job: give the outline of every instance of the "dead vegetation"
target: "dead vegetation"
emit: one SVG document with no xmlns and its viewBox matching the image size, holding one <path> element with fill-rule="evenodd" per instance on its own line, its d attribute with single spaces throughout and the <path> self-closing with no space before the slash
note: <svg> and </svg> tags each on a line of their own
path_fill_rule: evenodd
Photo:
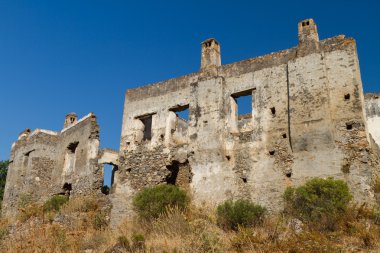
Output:
<svg viewBox="0 0 380 253">
<path fill-rule="evenodd" d="M 73 198 L 58 211 L 45 216 L 42 212 L 29 212 L 28 208 L 36 209 L 36 206 L 27 206 L 24 211 L 35 214 L 12 225 L 3 220 L 0 224 L 1 252 L 124 252 L 378 252 L 380 248 L 378 240 L 380 233 L 380 228 L 378 220 L 378 210 L 362 206 L 350 206 L 349 210 L 338 220 L 334 231 L 323 231 L 311 229 L 308 225 L 294 218 L 282 215 L 274 216 L 268 216 L 261 225 L 253 227 L 239 227 L 237 231 L 229 230 L 224 230 L 217 226 L 217 219 L 214 211 L 201 210 L 191 206 L 187 211 L 176 208 L 170 208 L 158 218 L 150 221 L 125 220 L 118 230 L 111 231 L 108 225 L 108 216 L 106 202 L 93 196 L 85 198 Z"/>
</svg>

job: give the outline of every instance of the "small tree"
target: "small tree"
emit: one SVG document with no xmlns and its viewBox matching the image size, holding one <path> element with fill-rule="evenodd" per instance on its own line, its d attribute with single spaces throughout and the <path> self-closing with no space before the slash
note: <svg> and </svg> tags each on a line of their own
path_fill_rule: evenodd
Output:
<svg viewBox="0 0 380 253">
<path fill-rule="evenodd" d="M 339 216 L 345 213 L 349 202 L 352 198 L 347 185 L 344 181 L 331 178 L 324 179 L 320 178 L 314 178 L 298 188 L 287 188 L 284 194 L 285 206 L 285 212 L 306 222 L 313 222 L 313 225 L 319 225 L 323 228 L 332 229 Z"/>
<path fill-rule="evenodd" d="M 262 222 L 267 209 L 257 204 L 255 204 L 248 200 L 238 200 L 234 202 L 229 200 L 222 204 L 217 207 L 217 220 L 219 225 L 224 228 L 230 229 L 237 230 L 239 226 L 245 227 L 250 226 L 256 225 Z"/>
<path fill-rule="evenodd" d="M 186 209 L 189 199 L 185 191 L 180 189 L 173 185 L 157 185 L 157 186 L 146 188 L 141 191 L 134 197 L 133 202 L 133 206 L 139 217 L 143 219 L 147 219 L 158 218 L 161 214 L 165 212 L 168 207 L 173 207 L 175 206 L 183 210 Z"/>
</svg>

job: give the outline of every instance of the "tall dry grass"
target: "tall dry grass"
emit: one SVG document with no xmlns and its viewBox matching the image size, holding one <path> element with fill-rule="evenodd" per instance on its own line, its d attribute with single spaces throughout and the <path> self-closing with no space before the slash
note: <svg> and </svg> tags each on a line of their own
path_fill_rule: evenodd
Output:
<svg viewBox="0 0 380 253">
<path fill-rule="evenodd" d="M 267 217 L 260 226 L 241 228 L 236 231 L 220 229 L 217 224 L 214 210 L 200 209 L 191 206 L 186 212 L 176 208 L 169 208 L 166 213 L 151 221 L 125 220 L 118 229 L 112 230 L 108 227 L 108 213 L 109 207 L 104 199 L 94 196 L 83 198 L 73 198 L 57 212 L 44 213 L 31 211 L 27 208 L 39 209 L 39 206 L 27 206 L 24 211 L 32 215 L 22 218 L 16 223 L 10 224 L 5 220 L 0 220 L 0 252 L 68 252 L 84 252 L 88 253 L 103 252 L 134 252 L 195 252 L 323 252 L 380 252 L 380 247 L 378 239 L 380 235 L 380 227 L 373 209 L 365 206 L 351 206 L 348 212 L 344 214 L 336 225 L 335 231 L 321 231 L 312 229 L 312 224 L 301 223 L 294 218 L 281 215 L 274 215 Z"/>
</svg>

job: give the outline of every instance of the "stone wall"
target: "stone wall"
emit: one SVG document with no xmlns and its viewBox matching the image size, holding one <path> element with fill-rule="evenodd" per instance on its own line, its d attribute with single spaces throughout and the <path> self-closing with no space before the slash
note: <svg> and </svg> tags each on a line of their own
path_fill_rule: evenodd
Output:
<svg viewBox="0 0 380 253">
<path fill-rule="evenodd" d="M 357 201 L 370 201 L 374 198 L 371 186 L 373 171 L 379 169 L 378 162 L 370 146 L 364 113 L 364 99 L 355 41 L 342 35 L 319 41 L 316 25 L 311 19 L 298 23 L 299 45 L 294 48 L 226 65 L 220 65 L 220 45 L 213 38 L 202 43 L 202 60 L 200 72 L 127 91 L 125 100 L 120 150 L 122 162 L 115 176 L 119 178 L 112 194 L 115 206 L 123 200 L 123 206 L 142 187 L 167 182 L 170 164 L 183 163 L 188 167 L 189 183 L 188 188 L 196 204 L 212 206 L 226 199 L 247 198 L 264 205 L 273 211 L 281 208 L 281 196 L 287 186 L 298 185 L 313 177 L 332 177 L 344 179 L 349 185 Z M 187 129 L 178 134 L 175 127 L 179 123 L 173 111 L 185 107 L 190 109 Z M 252 111 L 249 115 L 238 115 L 238 98 L 251 95 Z M 118 213 L 120 218 L 122 213 L 121 208 Z"/>
<path fill-rule="evenodd" d="M 9 169 L 8 172 L 2 210 L 4 216 L 11 218 L 17 217 L 18 206 L 20 199 L 27 197 L 36 202 L 44 202 L 53 195 L 62 194 L 78 195 L 79 194 L 88 194 L 100 190 L 102 183 L 102 170 L 98 163 L 99 133 L 99 128 L 97 124 L 95 115 L 90 114 L 80 120 L 69 124 L 65 123 L 66 128 L 59 132 L 38 129 L 32 132 L 29 130 L 24 131 L 16 142 L 12 146 Z"/>
</svg>

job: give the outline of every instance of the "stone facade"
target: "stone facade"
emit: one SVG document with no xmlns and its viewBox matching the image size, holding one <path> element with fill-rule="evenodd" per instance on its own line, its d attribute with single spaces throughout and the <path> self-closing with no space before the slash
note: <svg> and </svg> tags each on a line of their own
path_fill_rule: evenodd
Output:
<svg viewBox="0 0 380 253">
<path fill-rule="evenodd" d="M 65 122 L 65 128 L 59 132 L 37 129 L 32 132 L 28 129 L 21 133 L 17 141 L 12 146 L 9 168 L 7 178 L 2 211 L 5 216 L 14 218 L 17 214 L 18 206 L 20 199 L 27 196 L 38 202 L 43 202 L 53 195 L 62 194 L 69 195 L 88 194 L 100 190 L 102 186 L 102 169 L 98 162 L 99 146 L 99 127 L 96 121 L 95 115 L 91 113 L 82 119 L 78 121 L 75 114 L 72 113 L 67 115 Z"/>
<path fill-rule="evenodd" d="M 261 204 L 275 212 L 281 208 L 282 194 L 287 186 L 296 186 L 313 177 L 333 177 L 345 180 L 350 187 L 356 200 L 360 202 L 370 202 L 375 198 L 371 187 L 373 178 L 379 171 L 379 153 L 378 144 L 380 140 L 379 125 L 379 103 L 375 95 L 364 98 L 355 41 L 342 35 L 319 41 L 316 24 L 311 18 L 298 23 L 299 43 L 297 47 L 222 66 L 220 45 L 214 38 L 202 42 L 201 67 L 199 72 L 126 91 L 121 139 L 119 152 L 94 148 L 93 156 L 84 157 L 82 165 L 91 164 L 88 179 L 81 182 L 82 186 L 99 191 L 99 164 L 108 163 L 114 165 L 113 185 L 108 196 L 112 204 L 111 221 L 114 226 L 124 217 L 131 213 L 131 201 L 134 194 L 142 188 L 162 183 L 176 184 L 188 190 L 195 204 L 212 207 L 227 199 L 247 198 Z M 52 186 L 62 190 L 63 172 L 65 167 L 63 150 L 69 147 L 62 132 L 48 135 L 47 150 L 41 158 L 50 157 L 37 173 L 41 177 L 45 166 L 50 171 L 60 171 Z M 16 194 L 15 185 L 22 178 L 20 157 L 12 163 L 6 189 L 5 210 L 10 210 Z M 31 145 L 21 139 L 12 150 L 12 157 L 19 157 L 29 151 L 20 147 Z M 242 113 L 239 100 L 247 97 L 249 113 Z M 79 125 L 70 113 L 65 123 Z M 75 181 L 77 170 L 70 171 L 68 177 Z M 35 187 L 31 178 L 26 181 L 31 188 Z M 44 199 L 49 191 L 37 195 Z M 22 138 L 29 140 L 28 132 Z M 78 148 L 84 141 L 78 140 Z M 63 139 L 65 144 L 57 146 Z M 25 192 L 26 188 L 16 192 Z"/>
</svg>

